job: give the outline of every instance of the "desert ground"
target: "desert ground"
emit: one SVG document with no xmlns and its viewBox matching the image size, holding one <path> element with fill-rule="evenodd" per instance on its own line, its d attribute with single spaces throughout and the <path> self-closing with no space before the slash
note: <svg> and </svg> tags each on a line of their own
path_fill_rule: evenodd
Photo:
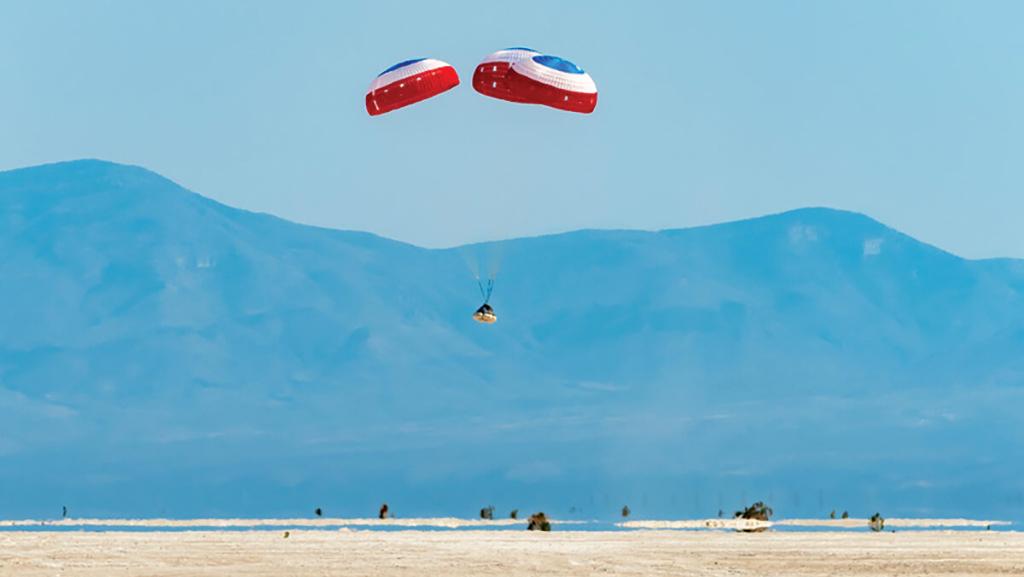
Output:
<svg viewBox="0 0 1024 577">
<path fill-rule="evenodd" d="M 879 533 L 830 531 L 743 533 L 731 531 L 557 531 L 546 533 L 509 530 L 384 531 L 296 529 L 286 537 L 278 530 L 117 532 L 53 531 L 0 531 L 0 576 L 72 576 L 95 577 L 128 576 L 398 576 L 425 575 L 472 576 L 558 575 L 785 575 L 789 576 L 862 575 L 1024 575 L 1024 534 L 1007 531 L 906 531 Z"/>
</svg>

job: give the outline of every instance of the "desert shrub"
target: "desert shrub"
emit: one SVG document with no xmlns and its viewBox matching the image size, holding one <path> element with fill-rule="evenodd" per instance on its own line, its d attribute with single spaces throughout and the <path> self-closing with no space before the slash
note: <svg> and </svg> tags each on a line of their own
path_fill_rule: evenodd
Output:
<svg viewBox="0 0 1024 577">
<path fill-rule="evenodd" d="M 872 531 L 879 532 L 884 529 L 884 518 L 877 511 L 869 520 L 869 526 Z"/>
<path fill-rule="evenodd" d="M 551 525 L 546 516 L 543 512 L 532 514 L 528 523 L 528 530 L 533 531 L 551 531 Z"/>
<path fill-rule="evenodd" d="M 773 510 L 760 500 L 742 511 L 736 511 L 734 515 L 735 518 L 749 519 L 764 521 L 768 521 L 773 513 Z"/>
<path fill-rule="evenodd" d="M 759 501 L 741 511 L 736 511 L 733 518 L 755 520 L 768 522 L 774 511 L 764 503 Z M 768 527 L 758 527 L 756 528 L 748 528 L 740 529 L 744 532 L 764 532 Z"/>
</svg>

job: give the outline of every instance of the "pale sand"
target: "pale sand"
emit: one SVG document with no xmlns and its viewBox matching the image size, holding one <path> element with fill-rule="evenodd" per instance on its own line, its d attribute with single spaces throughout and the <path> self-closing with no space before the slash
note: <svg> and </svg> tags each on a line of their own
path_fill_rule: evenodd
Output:
<svg viewBox="0 0 1024 577">
<path fill-rule="evenodd" d="M 884 522 L 885 528 L 977 528 L 1009 526 L 1013 524 L 1007 521 L 987 520 L 977 520 L 958 518 L 935 519 L 927 518 L 885 518 Z M 869 519 L 786 519 L 771 523 L 778 526 L 815 527 L 835 527 L 839 528 L 864 527 L 868 525 Z"/>
<path fill-rule="evenodd" d="M 440 518 L 394 518 L 382 520 L 375 518 L 287 518 L 269 519 L 219 518 L 197 519 L 108 519 L 74 518 L 44 521 L 38 520 L 0 520 L 0 527 L 46 526 L 53 527 L 64 527 L 95 526 L 100 527 L 195 528 L 255 528 L 271 526 L 276 527 L 326 527 L 351 526 L 396 527 L 480 528 L 519 525 L 525 526 L 527 522 L 526 518 L 489 520 L 444 517 Z M 577 521 L 558 521 L 563 524 L 578 524 L 583 522 Z"/>
<path fill-rule="evenodd" d="M 775 526 L 795 527 L 838 528 L 842 529 L 865 528 L 869 527 L 869 520 L 862 518 L 834 519 L 787 519 L 776 521 L 762 521 L 747 519 L 725 518 L 721 519 L 693 520 L 639 520 L 616 523 L 619 527 L 635 529 L 730 529 L 734 530 L 768 528 Z M 1006 521 L 976 520 L 966 519 L 892 518 L 883 520 L 886 529 L 903 528 L 971 528 L 1004 527 L 1012 524 Z"/>
<path fill-rule="evenodd" d="M 476 528 L 525 526 L 527 515 L 519 519 L 500 519 L 490 520 L 447 517 L 433 518 L 394 518 L 383 520 L 372 518 L 288 518 L 266 519 L 225 518 L 189 519 L 120 519 L 70 518 L 58 520 L 0 520 L 0 527 L 92 527 L 199 528 L 237 528 L 292 527 L 316 528 L 345 526 L 360 527 L 451 528 Z M 868 519 L 855 518 L 841 519 L 788 519 L 767 522 L 745 519 L 725 518 L 700 520 L 636 520 L 614 523 L 620 527 L 634 529 L 744 529 L 769 528 L 773 526 L 802 527 L 862 528 L 868 526 Z M 1008 526 L 1010 522 L 966 519 L 893 518 L 884 520 L 886 528 L 978 528 Z M 562 520 L 552 519 L 554 525 L 587 525 L 597 521 Z"/>
<path fill-rule="evenodd" d="M 281 531 L 145 532 L 0 532 L 0 576 L 110 577 L 115 576 L 389 576 L 438 575 L 453 576 L 698 575 L 875 576 L 890 575 L 1024 575 L 1024 534 L 1012 532 L 906 532 L 888 533 L 850 532 L 771 532 L 755 534 L 715 531 L 557 532 L 533 533 L 525 531 L 292 531 L 287 540 Z"/>
</svg>

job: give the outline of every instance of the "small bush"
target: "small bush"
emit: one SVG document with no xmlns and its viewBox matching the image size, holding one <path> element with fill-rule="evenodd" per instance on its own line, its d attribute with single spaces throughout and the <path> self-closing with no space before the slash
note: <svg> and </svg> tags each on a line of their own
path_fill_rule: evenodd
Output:
<svg viewBox="0 0 1024 577">
<path fill-rule="evenodd" d="M 742 511 L 735 511 L 734 518 L 751 519 L 763 521 L 768 521 L 773 513 L 773 510 L 764 503 L 759 501 L 748 507 Z"/>
<path fill-rule="evenodd" d="M 741 511 L 736 511 L 733 518 L 755 520 L 768 522 L 774 511 L 764 503 L 759 501 Z M 766 530 L 766 527 L 757 527 L 759 528 L 740 529 L 744 532 L 762 532 Z"/>
<path fill-rule="evenodd" d="M 869 520 L 869 526 L 872 531 L 879 532 L 884 530 L 884 524 L 885 520 L 877 511 Z"/>
<path fill-rule="evenodd" d="M 531 515 L 527 528 L 531 531 L 551 531 L 551 525 L 546 516 L 542 511 Z"/>
</svg>

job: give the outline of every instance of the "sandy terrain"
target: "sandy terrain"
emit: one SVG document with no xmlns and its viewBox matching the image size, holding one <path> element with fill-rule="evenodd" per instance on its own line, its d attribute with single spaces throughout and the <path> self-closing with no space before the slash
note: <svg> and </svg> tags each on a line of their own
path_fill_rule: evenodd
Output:
<svg viewBox="0 0 1024 577">
<path fill-rule="evenodd" d="M 343 526 L 358 528 L 374 527 L 433 528 L 495 528 L 527 525 L 525 516 L 519 519 L 500 519 L 490 520 L 447 517 L 421 518 L 392 518 L 384 520 L 373 518 L 280 518 L 276 519 L 232 518 L 184 519 L 124 519 L 70 518 L 59 520 L 0 520 L 0 528 L 33 527 L 98 527 L 125 528 L 133 527 L 156 528 L 262 528 L 269 527 L 308 528 L 335 528 Z M 619 527 L 634 529 L 753 529 L 777 526 L 851 529 L 849 528 L 867 528 L 869 520 L 862 518 L 834 519 L 787 519 L 768 522 L 744 519 L 725 518 L 699 520 L 635 520 L 616 523 Z M 980 528 L 1009 526 L 1007 521 L 957 519 L 912 519 L 892 518 L 884 520 L 887 528 Z M 574 525 L 582 526 L 598 522 L 552 519 L 557 526 Z"/>
<path fill-rule="evenodd" d="M 762 521 L 747 519 L 724 518 L 724 519 L 690 520 L 636 520 L 617 523 L 619 527 L 636 529 L 753 529 L 780 526 L 800 528 L 833 528 L 844 529 L 865 528 L 869 527 L 869 520 L 865 518 L 831 519 L 785 519 L 777 521 Z M 905 528 L 917 529 L 928 528 L 995 528 L 1009 526 L 1011 522 L 1003 521 L 959 519 L 893 518 L 884 520 L 886 529 Z"/>
<path fill-rule="evenodd" d="M 445 575 L 449 576 L 526 575 L 815 575 L 1024 575 L 1024 534 L 1009 532 L 904 532 L 875 534 L 864 532 L 773 532 L 754 534 L 719 531 L 555 532 L 547 534 L 513 531 L 341 531 L 297 530 L 286 539 L 281 531 L 146 532 L 0 532 L 0 576 L 76 576 L 103 577 L 136 575 L 155 576 L 325 576 L 377 576 Z"/>
<path fill-rule="evenodd" d="M 499 519 L 493 520 L 442 517 L 438 518 L 393 518 L 382 520 L 375 518 L 299 518 L 257 519 L 235 518 L 185 519 L 109 519 L 73 518 L 46 521 L 36 520 L 0 520 L 0 527 L 46 526 L 51 527 L 135 527 L 158 528 L 242 528 L 277 527 L 336 527 L 340 526 L 399 527 L 474 528 L 499 527 L 517 525 L 525 526 L 527 522 L 525 518 L 519 519 Z M 558 521 L 562 524 L 579 524 L 579 521 Z"/>
</svg>

